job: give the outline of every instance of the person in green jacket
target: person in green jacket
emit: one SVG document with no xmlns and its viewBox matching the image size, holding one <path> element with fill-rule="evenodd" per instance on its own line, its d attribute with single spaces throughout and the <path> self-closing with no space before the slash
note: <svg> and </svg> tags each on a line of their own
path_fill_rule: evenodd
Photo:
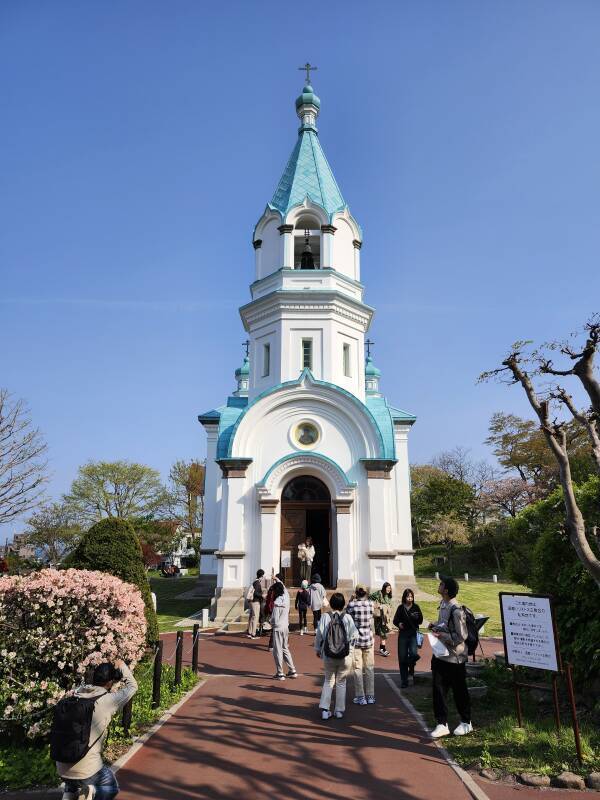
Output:
<svg viewBox="0 0 600 800">
<path fill-rule="evenodd" d="M 392 607 L 392 588 L 390 582 L 384 582 L 381 589 L 369 595 L 369 599 L 375 602 L 374 620 L 375 624 L 375 633 L 380 639 L 379 654 L 386 657 L 390 655 L 387 649 L 387 637 L 391 629 Z"/>
</svg>

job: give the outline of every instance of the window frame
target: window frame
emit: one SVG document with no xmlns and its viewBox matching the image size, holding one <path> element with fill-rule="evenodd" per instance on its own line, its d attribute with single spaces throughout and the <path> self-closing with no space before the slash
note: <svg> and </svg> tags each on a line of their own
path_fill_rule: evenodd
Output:
<svg viewBox="0 0 600 800">
<path fill-rule="evenodd" d="M 313 370 L 314 353 L 313 348 L 313 337 L 302 337 L 301 342 L 301 359 L 302 369 L 308 369 Z M 308 346 L 309 358 L 309 364 L 306 363 L 306 346 Z"/>
<path fill-rule="evenodd" d="M 344 342 L 343 345 L 343 365 L 342 363 L 344 377 L 350 378 L 352 377 L 351 364 L 351 344 Z"/>
<path fill-rule="evenodd" d="M 263 355 L 262 374 L 262 378 L 270 376 L 270 366 L 271 346 L 270 342 L 263 344 Z"/>
</svg>

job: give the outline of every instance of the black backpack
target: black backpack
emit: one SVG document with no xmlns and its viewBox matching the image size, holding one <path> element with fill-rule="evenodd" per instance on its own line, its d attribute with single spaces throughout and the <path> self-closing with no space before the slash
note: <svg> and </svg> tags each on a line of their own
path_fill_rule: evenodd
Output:
<svg viewBox="0 0 600 800">
<path fill-rule="evenodd" d="M 79 762 L 100 738 L 102 734 L 90 745 L 89 743 L 94 709 L 96 701 L 103 695 L 98 695 L 92 698 L 84 698 L 76 696 L 65 697 L 55 706 L 50 736 L 50 754 L 52 759 L 61 763 L 72 764 Z"/>
<path fill-rule="evenodd" d="M 465 619 L 467 630 L 467 637 L 465 641 L 468 655 L 473 657 L 479 644 L 479 630 L 476 623 L 475 617 L 471 609 L 464 605 L 460 606 L 465 614 Z M 450 616 L 450 620 L 453 620 L 453 611 Z"/>
<path fill-rule="evenodd" d="M 344 659 L 349 655 L 350 649 L 346 628 L 343 621 L 343 615 L 335 612 L 330 614 L 330 623 L 326 632 L 324 647 L 324 653 L 328 658 L 337 659 Z"/>
</svg>

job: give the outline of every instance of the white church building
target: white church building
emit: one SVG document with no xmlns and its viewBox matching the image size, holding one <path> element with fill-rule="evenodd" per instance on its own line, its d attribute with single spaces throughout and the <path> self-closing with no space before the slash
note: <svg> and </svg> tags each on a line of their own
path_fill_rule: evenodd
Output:
<svg viewBox="0 0 600 800">
<path fill-rule="evenodd" d="M 375 311 L 363 301 L 364 285 L 361 281 L 362 230 L 347 206 L 322 149 L 316 125 L 321 103 L 308 81 L 295 104 L 300 123 L 298 139 L 273 196 L 254 228 L 255 279 L 250 286 L 250 301 L 239 309 L 248 338 L 248 355 L 235 374 L 237 386 L 225 403 L 199 416 L 207 436 L 204 528 L 201 555 L 199 591 L 214 598 L 212 615 L 222 619 L 238 608 L 247 587 L 260 567 L 269 575 L 285 567 L 287 585 L 299 585 L 298 545 L 311 535 L 316 551 L 313 572 L 319 573 L 325 586 L 348 591 L 359 581 L 377 589 L 387 580 L 398 590 L 414 583 L 409 493 L 408 435 L 416 417 L 391 405 L 380 391 L 380 373 L 365 350 L 365 339 Z"/>
</svg>

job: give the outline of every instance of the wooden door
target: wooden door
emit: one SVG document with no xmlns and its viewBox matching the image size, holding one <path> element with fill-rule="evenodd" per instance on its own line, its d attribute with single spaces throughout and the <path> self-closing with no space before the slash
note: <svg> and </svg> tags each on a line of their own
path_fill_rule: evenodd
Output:
<svg viewBox="0 0 600 800">
<path fill-rule="evenodd" d="M 291 552 L 291 568 L 286 571 L 286 584 L 289 586 L 300 586 L 300 563 L 297 556 L 298 550 L 298 545 L 302 543 L 305 539 L 306 533 L 306 512 L 304 508 L 287 508 L 284 506 L 281 510 L 281 550 L 287 550 Z"/>
</svg>

